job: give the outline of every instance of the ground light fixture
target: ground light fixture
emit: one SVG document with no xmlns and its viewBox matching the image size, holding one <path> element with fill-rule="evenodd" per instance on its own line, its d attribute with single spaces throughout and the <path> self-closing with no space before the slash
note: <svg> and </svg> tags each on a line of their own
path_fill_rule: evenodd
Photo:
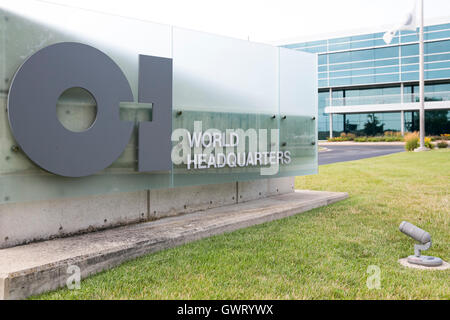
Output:
<svg viewBox="0 0 450 320">
<path fill-rule="evenodd" d="M 420 243 L 414 245 L 414 255 L 409 256 L 407 259 L 408 263 L 431 267 L 441 266 L 443 263 L 442 259 L 437 257 L 421 255 L 421 251 L 430 249 L 432 243 L 430 234 L 422 229 L 406 221 L 402 221 L 398 229 L 403 233 L 409 236 L 415 240 Z"/>
</svg>

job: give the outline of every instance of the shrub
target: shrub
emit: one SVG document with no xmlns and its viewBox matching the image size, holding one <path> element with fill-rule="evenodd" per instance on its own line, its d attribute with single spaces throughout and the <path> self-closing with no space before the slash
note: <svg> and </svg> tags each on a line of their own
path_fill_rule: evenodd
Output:
<svg viewBox="0 0 450 320">
<path fill-rule="evenodd" d="M 349 140 L 354 140 L 356 137 L 356 135 L 352 133 L 347 133 L 346 136 Z"/>
<path fill-rule="evenodd" d="M 347 138 L 343 137 L 336 137 L 332 138 L 328 138 L 327 140 L 330 142 L 337 142 L 348 141 Z"/>
<path fill-rule="evenodd" d="M 390 142 L 403 141 L 403 136 L 394 134 L 396 135 L 381 136 L 369 137 L 366 136 L 353 138 L 355 139 L 353 140 L 356 142 Z"/>
<path fill-rule="evenodd" d="M 350 141 L 355 140 L 353 139 L 357 136 L 356 135 L 352 133 L 348 133 L 342 132 L 340 135 L 341 141 Z"/>
<path fill-rule="evenodd" d="M 450 140 L 450 134 L 442 134 L 440 135 L 442 140 Z"/>
<path fill-rule="evenodd" d="M 425 147 L 430 148 L 428 149 L 433 149 L 434 147 L 434 146 L 431 141 L 432 141 L 430 137 L 426 137 L 424 140 Z"/>
<path fill-rule="evenodd" d="M 328 141 L 331 142 L 335 142 L 352 141 L 356 136 L 353 134 L 349 133 L 347 134 L 343 132 L 344 133 L 341 133 L 340 137 L 331 138 L 327 138 Z"/>
<path fill-rule="evenodd" d="M 419 136 L 418 132 L 411 132 L 413 133 L 409 133 L 405 134 L 404 141 L 405 139 L 405 149 L 408 151 L 412 151 L 417 148 L 419 147 Z"/>
<path fill-rule="evenodd" d="M 351 133 L 342 133 L 339 137 L 331 138 L 326 139 L 330 142 L 354 141 L 357 142 L 389 142 L 404 141 L 404 139 L 402 135 L 398 132 L 388 131 L 386 131 L 384 136 L 363 136 L 357 137 L 355 134 Z"/>
<path fill-rule="evenodd" d="M 391 131 L 385 131 L 384 134 L 385 137 L 402 137 L 401 132 Z M 393 141 L 397 141 L 399 140 L 395 140 Z"/>
<path fill-rule="evenodd" d="M 448 143 L 445 141 L 441 141 L 437 143 L 437 147 L 441 149 L 447 148 L 448 147 Z"/>
</svg>

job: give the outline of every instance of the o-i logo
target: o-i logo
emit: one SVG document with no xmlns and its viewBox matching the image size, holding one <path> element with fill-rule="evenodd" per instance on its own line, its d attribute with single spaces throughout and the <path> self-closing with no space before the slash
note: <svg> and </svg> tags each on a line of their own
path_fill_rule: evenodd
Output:
<svg viewBox="0 0 450 320">
<path fill-rule="evenodd" d="M 128 143 L 135 123 L 119 120 L 119 102 L 134 102 L 132 90 L 123 72 L 114 61 L 98 49 L 81 43 L 65 42 L 45 47 L 32 55 L 21 65 L 13 78 L 8 97 L 8 115 L 12 133 L 17 142 L 28 157 L 43 169 L 58 175 L 70 177 L 79 177 L 91 175 L 107 167 L 119 157 Z M 172 92 L 172 59 L 145 55 L 139 55 L 139 70 L 138 103 L 152 103 L 152 121 L 138 123 L 138 170 L 142 172 L 171 170 Z M 72 87 L 80 87 L 91 93 L 97 104 L 97 116 L 92 126 L 84 132 L 73 132 L 68 130 L 58 121 L 55 110 L 56 103 L 61 93 Z"/>
</svg>

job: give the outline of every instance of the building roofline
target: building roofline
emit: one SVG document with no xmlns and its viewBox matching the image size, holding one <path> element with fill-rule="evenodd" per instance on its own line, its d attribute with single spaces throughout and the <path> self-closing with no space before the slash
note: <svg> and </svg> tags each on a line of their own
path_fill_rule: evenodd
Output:
<svg viewBox="0 0 450 320">
<path fill-rule="evenodd" d="M 354 29 L 338 31 L 327 33 L 323 33 L 319 34 L 302 36 L 298 37 L 294 37 L 283 39 L 276 41 L 271 41 L 267 43 L 278 46 L 305 42 L 312 41 L 325 40 L 342 37 L 361 35 L 388 31 L 388 30 L 394 26 L 392 25 L 384 25 L 372 27 Z M 436 25 L 441 24 L 450 23 L 450 16 L 443 16 L 445 17 L 440 17 L 425 19 L 425 26 Z"/>
</svg>

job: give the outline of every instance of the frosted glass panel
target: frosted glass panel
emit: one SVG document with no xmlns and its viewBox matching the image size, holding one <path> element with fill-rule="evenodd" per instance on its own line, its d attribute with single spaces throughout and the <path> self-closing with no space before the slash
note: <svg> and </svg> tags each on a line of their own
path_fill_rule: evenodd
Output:
<svg viewBox="0 0 450 320">
<path fill-rule="evenodd" d="M 279 112 L 278 97 L 278 48 L 266 45 L 178 28 L 173 29 L 174 102 L 174 108 L 183 113 L 174 124 L 174 128 L 188 128 L 192 133 L 194 121 L 202 122 L 203 131 L 213 128 L 224 132 L 228 129 L 240 129 L 248 135 L 242 143 L 246 145 L 241 147 L 245 152 L 249 152 L 250 145 L 257 146 L 259 129 L 277 129 Z M 173 177 L 174 186 L 198 184 L 203 183 L 217 183 L 264 178 L 261 174 L 260 167 L 253 166 L 232 168 L 228 167 L 197 170 L 187 170 L 186 165 L 174 166 Z M 219 152 L 238 152 L 237 147 L 216 151 Z M 217 154 L 215 149 L 211 154 Z"/>
<path fill-rule="evenodd" d="M 317 74 L 315 71 L 317 67 L 317 56 L 301 52 L 295 52 L 291 50 L 280 48 L 280 114 L 281 118 L 280 123 L 280 137 L 281 151 L 290 150 L 292 162 L 288 165 L 281 166 L 279 176 L 302 175 L 316 173 L 318 164 L 317 157 L 317 118 L 318 114 Z"/>
<path fill-rule="evenodd" d="M 317 116 L 317 104 L 318 100 L 317 91 L 317 55 L 309 54 L 304 52 L 291 50 L 279 47 L 280 51 L 280 114 L 285 115 L 294 115 Z"/>
<path fill-rule="evenodd" d="M 289 115 L 284 120 L 282 119 L 280 123 L 280 147 L 281 151 L 290 151 L 291 161 L 288 165 L 281 165 L 278 175 L 279 177 L 297 175 L 305 175 L 317 173 L 318 166 L 317 155 L 318 157 L 316 140 L 317 134 L 316 120 L 314 120 L 309 116 L 295 116 Z"/>
<path fill-rule="evenodd" d="M 17 69 L 25 60 L 29 56 L 38 50 L 55 43 L 74 41 L 93 46 L 102 51 L 114 60 L 126 75 L 137 100 L 138 60 L 138 54 L 152 55 L 171 58 L 171 27 L 159 24 L 104 14 L 90 11 L 34 1 L 19 1 L 7 1 L 1 4 L 0 10 L 2 31 L 6 34 L 2 45 L 4 52 L 1 57 L 6 60 L 5 74 L 8 81 L 0 81 L 0 89 L 9 89 L 10 81 Z"/>
<path fill-rule="evenodd" d="M 158 24 L 40 2 L 20 1 L 1 1 L 0 10 L 0 109 L 6 110 L 7 96 L 12 79 L 19 66 L 31 55 L 40 49 L 55 43 L 73 41 L 90 45 L 104 52 L 116 62 L 124 73 L 132 89 L 135 101 L 138 96 L 138 54 L 153 55 L 171 58 L 171 26 Z M 9 128 L 7 113 L 3 112 L 0 117 L 0 203 L 18 202 L 119 192 L 128 192 L 153 188 L 167 188 L 171 186 L 171 173 L 152 173 L 144 174 L 136 172 L 137 162 L 137 131 L 135 130 L 126 148 L 118 159 L 108 168 L 90 177 L 70 179 L 48 173 L 38 167 L 20 150 L 15 149 L 16 144 Z M 127 103 L 120 104 L 120 116 L 122 120 L 136 122 L 151 120 L 151 104 Z M 91 108 L 90 102 L 72 96 L 65 99 L 63 108 L 58 111 L 63 123 L 74 121 L 73 113 L 67 112 L 72 108 Z"/>
<path fill-rule="evenodd" d="M 41 2 L 14 0 L 0 3 L 0 110 L 6 110 L 9 88 L 15 72 L 28 57 L 40 49 L 59 42 L 78 42 L 90 45 L 102 51 L 115 61 L 124 73 L 133 91 L 134 102 L 122 102 L 119 107 L 121 120 L 134 122 L 136 126 L 129 143 L 119 158 L 109 167 L 91 176 L 82 178 L 66 178 L 49 173 L 36 166 L 18 146 L 11 132 L 6 111 L 0 114 L 0 203 L 41 200 L 181 186 L 230 182 L 291 175 L 313 174 L 317 171 L 316 121 L 312 118 L 317 116 L 317 102 L 316 55 L 178 28 L 158 24 Z M 290 152 L 292 161 L 280 164 L 276 171 L 263 171 L 271 165 L 223 167 L 198 170 L 187 170 L 186 164 L 173 164 L 170 172 L 142 173 L 137 171 L 138 137 L 137 126 L 139 122 L 152 121 L 152 103 L 138 103 L 139 55 L 151 55 L 173 59 L 173 87 L 172 130 L 185 129 L 192 133 L 196 123 L 201 123 L 202 130 L 239 131 L 243 138 L 239 147 L 222 148 L 225 154 L 243 152 Z M 81 127 L 93 119 L 93 101 L 83 98 L 76 92 L 65 97 L 55 110 L 61 122 L 68 128 Z M 210 153 L 220 152 L 214 149 Z"/>
<path fill-rule="evenodd" d="M 260 179 L 260 168 L 255 166 L 240 166 L 238 159 L 236 167 L 226 166 L 222 168 L 217 168 L 211 167 L 207 169 L 195 170 L 192 169 L 188 170 L 186 164 L 174 165 L 173 170 L 173 180 L 174 186 L 222 183 L 243 180 Z M 201 123 L 203 131 L 214 129 L 224 132 L 228 129 L 233 128 L 241 128 L 244 132 L 252 128 L 258 128 L 259 122 L 261 116 L 255 113 L 251 114 L 216 112 L 188 111 L 183 111 L 183 114 L 174 119 L 174 125 L 178 128 L 185 128 L 194 133 L 194 122 Z M 219 148 L 203 148 L 202 153 L 216 155 L 219 153 L 227 154 L 231 152 L 237 153 L 237 148 L 216 147 Z M 247 142 L 245 148 L 241 151 L 249 153 L 249 146 L 248 139 L 254 139 L 257 143 L 256 136 L 246 138 Z M 242 155 L 240 164 L 245 163 Z"/>
<path fill-rule="evenodd" d="M 182 108 L 200 110 L 209 110 L 242 112 L 269 113 L 278 112 L 278 48 L 266 45 L 177 28 L 173 28 L 173 69 L 174 93 L 173 98 L 174 108 Z"/>
</svg>

